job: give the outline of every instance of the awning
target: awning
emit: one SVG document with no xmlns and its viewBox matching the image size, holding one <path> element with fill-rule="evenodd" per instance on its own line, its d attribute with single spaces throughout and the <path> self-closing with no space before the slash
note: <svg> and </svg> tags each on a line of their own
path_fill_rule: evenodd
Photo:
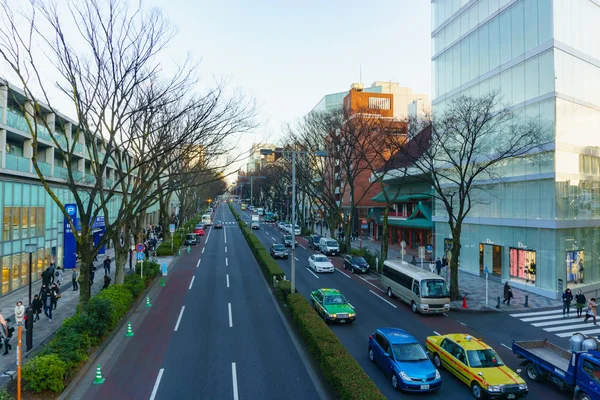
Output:
<svg viewBox="0 0 600 400">
<path fill-rule="evenodd" d="M 423 229 L 433 229 L 434 225 L 433 221 L 423 218 L 411 219 L 413 220 L 405 219 L 405 220 L 393 218 L 394 217 L 388 217 L 388 225 L 397 227 L 401 227 Z"/>
<path fill-rule="evenodd" d="M 376 224 L 381 224 L 381 219 L 383 211 L 383 209 L 379 208 L 372 208 L 369 212 L 366 219 L 369 221 L 374 220 Z"/>
<path fill-rule="evenodd" d="M 432 196 L 428 194 L 424 193 L 416 193 L 414 194 L 400 194 L 396 196 L 394 200 L 391 201 L 394 203 L 400 203 L 409 201 L 418 200 L 430 199 Z M 370 200 L 377 202 L 383 203 L 387 203 L 384 193 L 380 192 Z M 389 190 L 389 186 L 385 188 L 385 192 L 389 192 L 388 196 L 392 197 L 396 194 L 393 190 L 391 191 Z"/>
</svg>

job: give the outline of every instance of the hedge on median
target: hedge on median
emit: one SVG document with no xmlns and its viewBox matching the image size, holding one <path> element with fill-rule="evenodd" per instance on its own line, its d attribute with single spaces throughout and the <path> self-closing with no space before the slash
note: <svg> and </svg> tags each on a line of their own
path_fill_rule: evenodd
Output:
<svg viewBox="0 0 600 400">
<path fill-rule="evenodd" d="M 72 376 L 89 358 L 90 350 L 108 336 L 127 312 L 137 298 L 159 273 L 161 265 L 144 260 L 143 266 L 144 276 L 143 280 L 138 273 L 126 276 L 124 284 L 110 286 L 91 298 L 84 310 L 78 309 L 75 315 L 65 320 L 52 338 L 39 353 L 25 364 L 23 371 L 23 377 L 26 388 L 37 393 L 46 391 L 59 392 L 64 389 L 64 380 Z"/>
</svg>

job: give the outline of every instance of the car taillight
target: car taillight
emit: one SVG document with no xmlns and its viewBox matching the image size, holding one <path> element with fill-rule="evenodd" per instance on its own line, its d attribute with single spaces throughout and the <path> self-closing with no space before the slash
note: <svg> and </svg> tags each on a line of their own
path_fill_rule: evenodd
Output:
<svg viewBox="0 0 600 400">
<path fill-rule="evenodd" d="M 374 337 L 371 335 L 370 334 L 369 339 L 372 339 Z"/>
</svg>

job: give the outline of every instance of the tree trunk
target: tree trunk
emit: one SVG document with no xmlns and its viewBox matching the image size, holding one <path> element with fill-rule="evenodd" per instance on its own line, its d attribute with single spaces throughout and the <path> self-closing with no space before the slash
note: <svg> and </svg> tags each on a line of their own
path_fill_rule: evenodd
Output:
<svg viewBox="0 0 600 400">
<path fill-rule="evenodd" d="M 125 270 L 125 266 L 128 262 L 129 250 L 129 236 L 130 232 L 128 226 L 129 225 L 125 225 L 123 235 L 123 243 L 121 245 L 120 234 L 115 234 L 115 237 L 113 237 L 113 241 L 115 244 L 115 280 L 114 284 L 120 285 L 124 283 Z"/>
<path fill-rule="evenodd" d="M 353 210 L 351 209 L 348 216 L 346 225 L 344 230 L 345 238 L 344 236 L 346 248 L 347 253 L 351 253 L 351 237 L 353 216 Z"/>
<path fill-rule="evenodd" d="M 388 256 L 389 240 L 388 235 L 389 237 L 389 227 L 388 222 L 389 212 L 389 208 L 387 205 L 384 210 L 383 218 L 381 242 L 381 262 L 385 261 Z M 378 271 L 380 266 L 377 266 Z"/>
<path fill-rule="evenodd" d="M 80 271 L 80 275 L 81 281 L 79 290 L 80 294 L 79 304 L 80 304 L 82 310 L 84 310 L 89 301 L 91 296 L 90 285 L 90 267 L 93 261 L 93 254 L 90 248 L 88 243 L 86 242 L 84 246 L 79 246 L 81 250 L 79 250 L 81 257 Z"/>
<path fill-rule="evenodd" d="M 458 271 L 459 259 L 461 246 L 460 241 L 460 236 L 461 230 L 459 226 L 452 231 L 452 244 L 450 266 L 450 295 L 452 300 L 459 300 Z"/>
</svg>

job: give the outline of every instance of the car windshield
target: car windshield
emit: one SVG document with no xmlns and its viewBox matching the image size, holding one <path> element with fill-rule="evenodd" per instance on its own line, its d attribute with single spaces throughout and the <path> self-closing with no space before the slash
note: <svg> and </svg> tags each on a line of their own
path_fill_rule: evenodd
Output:
<svg viewBox="0 0 600 400">
<path fill-rule="evenodd" d="M 217 224 L 221 224 L 221 221 L 217 221 Z"/>
<path fill-rule="evenodd" d="M 301 228 L 297 225 L 295 225 L 294 227 L 295 229 L 299 229 Z"/>
<path fill-rule="evenodd" d="M 362 257 L 353 257 L 352 260 L 352 262 L 358 264 L 362 264 L 366 263 L 366 260 Z"/>
<path fill-rule="evenodd" d="M 338 243 L 336 241 L 332 240 L 328 240 L 326 244 L 328 246 L 333 247 L 337 247 L 338 245 Z"/>
<path fill-rule="evenodd" d="M 189 240 L 195 240 L 196 236 L 197 235 L 192 234 L 188 234 L 187 236 L 186 234 L 186 239 Z"/>
<path fill-rule="evenodd" d="M 316 257 L 315 258 L 315 262 L 329 262 L 329 259 L 327 257 L 323 256 L 318 256 Z"/>
<path fill-rule="evenodd" d="M 467 351 L 467 354 L 470 367 L 475 368 L 486 368 L 502 366 L 504 365 L 502 361 L 495 352 L 494 350 L 490 349 L 483 349 L 481 350 L 471 350 Z"/>
<path fill-rule="evenodd" d="M 392 346 L 394 355 L 396 360 L 400 362 L 411 362 L 424 361 L 428 359 L 426 354 L 422 347 L 419 343 L 411 343 L 407 344 L 393 344 Z"/>
<path fill-rule="evenodd" d="M 291 235 L 287 235 L 283 238 L 285 238 L 285 240 L 289 240 L 290 242 L 292 240 L 292 236 Z"/>
<path fill-rule="evenodd" d="M 275 244 L 274 246 L 273 244 L 273 249 L 277 251 L 281 251 L 285 250 L 285 246 L 284 246 L 280 244 Z"/>
<path fill-rule="evenodd" d="M 324 303 L 326 305 L 346 304 L 348 303 L 344 296 L 340 294 L 336 295 L 331 295 L 325 296 Z"/>
<path fill-rule="evenodd" d="M 202 229 L 203 227 L 203 225 L 197 225 L 196 224 L 195 229 Z"/>
<path fill-rule="evenodd" d="M 445 298 L 449 297 L 449 294 L 445 280 L 439 279 L 428 279 L 421 281 L 421 298 Z"/>
</svg>

